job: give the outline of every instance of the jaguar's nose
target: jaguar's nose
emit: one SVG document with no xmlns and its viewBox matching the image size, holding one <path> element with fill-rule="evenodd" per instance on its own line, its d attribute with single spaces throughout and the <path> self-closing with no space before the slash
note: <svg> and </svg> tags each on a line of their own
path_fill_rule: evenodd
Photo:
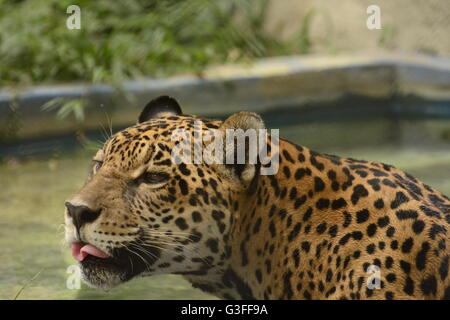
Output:
<svg viewBox="0 0 450 320">
<path fill-rule="evenodd" d="M 99 217 L 101 210 L 101 209 L 94 210 L 86 206 L 82 205 L 74 205 L 70 202 L 66 202 L 65 205 L 67 209 L 68 214 L 72 219 L 73 223 L 77 229 L 78 231 L 84 224 L 89 223 L 94 221 Z"/>
</svg>

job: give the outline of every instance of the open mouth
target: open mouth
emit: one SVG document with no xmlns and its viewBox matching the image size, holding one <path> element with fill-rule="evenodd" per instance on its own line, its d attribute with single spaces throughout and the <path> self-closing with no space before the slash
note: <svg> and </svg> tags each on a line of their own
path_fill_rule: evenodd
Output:
<svg viewBox="0 0 450 320">
<path fill-rule="evenodd" d="M 83 268 L 110 269 L 115 269 L 117 272 L 121 267 L 125 268 L 126 266 L 120 263 L 119 259 L 114 258 L 107 253 L 92 245 L 87 243 L 80 242 L 76 242 L 71 244 L 72 256 L 80 263 Z"/>
<path fill-rule="evenodd" d="M 75 243 L 72 243 L 71 248 L 72 252 L 72 256 L 78 261 L 81 262 L 85 260 L 86 258 L 90 256 L 99 259 L 106 259 L 111 257 L 106 253 L 97 248 L 92 245 L 79 242 Z"/>
<path fill-rule="evenodd" d="M 72 256 L 80 263 L 84 279 L 89 284 L 96 287 L 111 287 L 128 280 L 137 275 L 147 270 L 158 258 L 160 254 L 160 250 L 156 250 L 148 251 L 152 248 L 146 248 L 138 254 L 133 254 L 133 251 L 127 250 L 127 247 L 114 248 L 112 253 L 109 254 L 90 244 L 81 242 L 75 242 L 71 244 Z M 112 278 L 116 279 L 111 284 Z"/>
</svg>

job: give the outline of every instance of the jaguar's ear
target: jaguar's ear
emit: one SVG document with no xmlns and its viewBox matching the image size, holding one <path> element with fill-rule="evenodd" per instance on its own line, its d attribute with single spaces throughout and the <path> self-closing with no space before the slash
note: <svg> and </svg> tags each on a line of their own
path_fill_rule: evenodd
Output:
<svg viewBox="0 0 450 320">
<path fill-rule="evenodd" d="M 238 176 L 241 181 L 248 183 L 252 181 L 257 176 L 259 176 L 260 170 L 259 152 L 260 148 L 260 136 L 265 128 L 264 122 L 258 114 L 251 112 L 240 112 L 232 115 L 223 122 L 219 129 L 222 133 L 225 158 L 225 165 L 222 164 L 223 172 Z"/>
<path fill-rule="evenodd" d="M 236 130 L 240 129 L 245 131 L 250 129 L 255 130 L 264 129 L 265 127 L 264 123 L 261 117 L 257 114 L 253 112 L 242 111 L 234 114 L 229 117 L 224 121 L 220 127 L 221 130 L 226 130 L 230 129 L 232 130 Z"/>
<path fill-rule="evenodd" d="M 156 118 L 169 115 L 181 115 L 182 113 L 181 107 L 175 99 L 168 96 L 161 96 L 149 102 L 145 107 L 141 113 L 138 119 L 138 123 L 140 123 Z"/>
</svg>

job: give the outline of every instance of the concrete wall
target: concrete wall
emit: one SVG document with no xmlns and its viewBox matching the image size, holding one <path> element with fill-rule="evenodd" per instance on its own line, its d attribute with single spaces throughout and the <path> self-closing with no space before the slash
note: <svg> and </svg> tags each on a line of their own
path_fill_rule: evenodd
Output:
<svg viewBox="0 0 450 320">
<path fill-rule="evenodd" d="M 188 76 L 163 79 L 144 79 L 123 83 L 123 90 L 127 93 L 126 97 L 116 97 L 112 85 L 81 85 L 39 86 L 25 89 L 16 94 L 6 89 L 0 90 L 0 118 L 2 126 L 10 118 L 11 104 L 16 105 L 20 124 L 16 139 L 27 139 L 48 135 L 57 135 L 76 131 L 79 126 L 72 118 L 61 121 L 56 119 L 55 112 L 42 112 L 41 107 L 44 103 L 54 98 L 82 98 L 88 101 L 86 121 L 81 124 L 84 129 L 98 128 L 102 124 L 108 126 L 107 112 L 116 126 L 125 126 L 135 123 L 137 115 L 147 102 L 159 95 L 168 94 L 177 98 L 183 106 L 185 113 L 211 116 L 228 115 L 236 111 L 247 110 L 261 113 L 276 107 L 286 107 L 297 108 L 307 104 L 332 102 L 349 95 L 386 100 L 397 94 L 404 95 L 412 94 L 416 96 L 429 99 L 450 101 L 450 58 L 434 58 L 422 55 L 390 54 L 371 55 L 323 55 L 280 57 L 260 60 L 251 65 L 228 65 L 206 69 L 203 77 Z"/>
<path fill-rule="evenodd" d="M 314 10 L 314 15 L 311 26 L 312 52 L 324 53 L 337 52 L 357 52 L 368 51 L 373 52 L 381 48 L 386 49 L 396 49 L 402 51 L 411 51 L 450 56 L 450 1 L 446 0 L 270 0 L 267 29 L 285 38 L 291 36 L 302 25 L 305 16 L 309 11 Z M 368 30 L 366 26 L 367 15 L 366 10 L 368 6 L 373 4 L 378 5 L 381 11 L 382 30 Z"/>
</svg>

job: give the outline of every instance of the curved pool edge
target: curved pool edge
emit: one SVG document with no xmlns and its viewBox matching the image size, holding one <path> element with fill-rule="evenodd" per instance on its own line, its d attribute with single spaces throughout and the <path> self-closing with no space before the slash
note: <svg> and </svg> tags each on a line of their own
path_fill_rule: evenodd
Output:
<svg viewBox="0 0 450 320">
<path fill-rule="evenodd" d="M 450 58 L 408 53 L 388 53 L 341 55 L 311 55 L 264 58 L 248 64 L 234 64 L 211 67 L 205 70 L 201 77 L 192 75 L 179 76 L 161 79 L 148 78 L 123 82 L 122 89 L 126 94 L 118 97 L 113 86 L 105 84 L 73 84 L 36 86 L 20 89 L 4 88 L 0 90 L 0 119 L 8 119 L 12 112 L 20 115 L 20 128 L 16 133 L 15 140 L 49 136 L 58 136 L 73 132 L 81 127 L 86 130 L 98 128 L 100 123 L 108 122 L 105 112 L 111 115 L 114 125 L 118 127 L 130 125 L 135 122 L 136 116 L 143 106 L 151 99 L 159 95 L 168 94 L 177 98 L 187 113 L 212 116 L 227 114 L 242 110 L 265 112 L 276 106 L 297 106 L 326 103 L 330 103 L 346 96 L 356 96 L 385 101 L 400 95 L 404 96 L 413 95 L 418 98 L 436 101 L 450 101 Z M 86 119 L 81 125 L 71 119 L 58 120 L 53 112 L 42 112 L 41 105 L 57 97 L 70 98 L 83 98 L 87 102 Z"/>
</svg>

